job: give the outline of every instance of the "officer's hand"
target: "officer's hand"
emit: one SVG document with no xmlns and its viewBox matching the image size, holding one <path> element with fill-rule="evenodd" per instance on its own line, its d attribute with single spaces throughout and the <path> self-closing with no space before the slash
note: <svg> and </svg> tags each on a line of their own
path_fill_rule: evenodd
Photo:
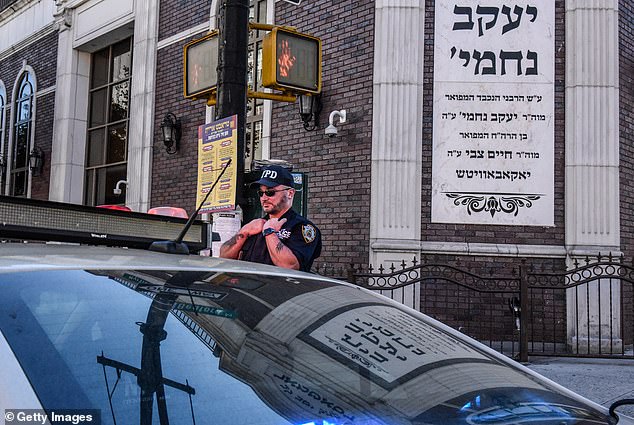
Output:
<svg viewBox="0 0 634 425">
<path fill-rule="evenodd" d="M 255 219 L 251 221 L 242 227 L 240 233 L 245 233 L 249 236 L 255 235 L 261 233 L 264 227 L 266 220 L 265 220 L 261 218 L 259 219 Z"/>
<path fill-rule="evenodd" d="M 279 219 L 277 218 L 272 218 L 270 219 L 264 223 L 263 228 L 264 229 L 268 228 L 272 228 L 276 231 L 279 231 L 283 225 L 287 220 L 286 218 Z"/>
</svg>

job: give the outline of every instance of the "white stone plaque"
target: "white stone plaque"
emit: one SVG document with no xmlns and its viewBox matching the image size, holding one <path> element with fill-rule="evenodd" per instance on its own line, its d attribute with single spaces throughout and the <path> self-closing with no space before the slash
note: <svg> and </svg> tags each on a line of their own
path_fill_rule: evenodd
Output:
<svg viewBox="0 0 634 425">
<path fill-rule="evenodd" d="M 555 13 L 553 0 L 542 0 L 525 3 L 494 0 L 486 1 L 436 2 L 435 29 L 434 74 L 432 194 L 432 222 L 480 224 L 554 226 L 554 35 Z"/>
</svg>

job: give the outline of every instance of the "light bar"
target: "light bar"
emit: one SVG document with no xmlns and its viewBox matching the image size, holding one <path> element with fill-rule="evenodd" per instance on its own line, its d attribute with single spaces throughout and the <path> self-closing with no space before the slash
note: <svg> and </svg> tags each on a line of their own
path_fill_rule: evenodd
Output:
<svg viewBox="0 0 634 425">
<path fill-rule="evenodd" d="M 122 211 L 71 204 L 4 196 L 0 196 L 0 238 L 7 239 L 70 242 L 97 245 L 122 246 L 147 249 L 153 241 L 172 240 L 178 237 L 187 220 L 182 218 L 150 214 Z M 208 224 L 201 221 L 195 221 L 183 239 L 192 252 L 207 248 Z"/>
</svg>

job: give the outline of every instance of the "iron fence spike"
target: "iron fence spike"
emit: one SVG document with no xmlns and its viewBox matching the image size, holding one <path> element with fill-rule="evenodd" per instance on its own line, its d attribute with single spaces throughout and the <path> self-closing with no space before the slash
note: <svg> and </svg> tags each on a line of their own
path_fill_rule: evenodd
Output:
<svg viewBox="0 0 634 425">
<path fill-rule="evenodd" d="M 401 263 L 401 268 L 404 270 L 406 268 L 406 264 L 404 258 Z"/>
</svg>

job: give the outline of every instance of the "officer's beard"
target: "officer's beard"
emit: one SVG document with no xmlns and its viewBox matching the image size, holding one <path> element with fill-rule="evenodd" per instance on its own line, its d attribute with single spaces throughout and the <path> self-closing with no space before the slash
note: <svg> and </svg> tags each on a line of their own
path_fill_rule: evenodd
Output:
<svg viewBox="0 0 634 425">
<path fill-rule="evenodd" d="M 263 211 L 270 216 L 275 216 L 275 217 L 283 215 L 292 205 L 291 201 L 286 193 L 283 193 L 278 202 L 273 202 L 270 198 L 262 204 Z"/>
</svg>

